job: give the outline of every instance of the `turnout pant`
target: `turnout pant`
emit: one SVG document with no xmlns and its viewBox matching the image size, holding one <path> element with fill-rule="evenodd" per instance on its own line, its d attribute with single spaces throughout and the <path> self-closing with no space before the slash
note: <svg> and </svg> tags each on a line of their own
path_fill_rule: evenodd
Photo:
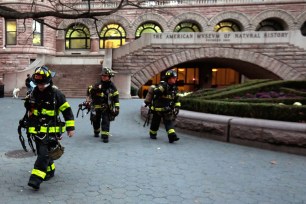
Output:
<svg viewBox="0 0 306 204">
<path fill-rule="evenodd" d="M 110 124 L 109 111 L 107 110 L 96 109 L 96 114 L 93 120 L 93 124 L 94 132 L 97 133 L 101 132 L 101 135 L 104 136 L 109 136 Z"/>
<path fill-rule="evenodd" d="M 29 181 L 35 184 L 39 187 L 40 183 L 46 179 L 46 176 L 52 176 L 54 175 L 55 167 L 53 160 L 48 156 L 48 143 L 47 138 L 45 138 L 41 140 L 40 139 L 35 137 L 36 148 L 37 152 L 37 158 L 34 164 L 34 167 L 31 173 L 31 175 Z"/>
<path fill-rule="evenodd" d="M 168 137 L 173 135 L 177 135 L 175 133 L 174 127 L 174 123 L 172 119 L 172 114 L 167 112 L 159 112 L 153 111 L 153 115 L 151 124 L 150 129 L 150 136 L 156 136 L 160 125 L 161 119 L 163 119 L 163 122 L 168 135 Z"/>
</svg>

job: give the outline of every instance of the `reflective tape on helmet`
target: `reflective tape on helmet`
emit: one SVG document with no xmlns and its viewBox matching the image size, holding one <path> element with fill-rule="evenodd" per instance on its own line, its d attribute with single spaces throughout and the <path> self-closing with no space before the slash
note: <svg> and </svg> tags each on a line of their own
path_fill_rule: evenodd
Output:
<svg viewBox="0 0 306 204">
<path fill-rule="evenodd" d="M 43 179 L 45 178 L 46 174 L 46 173 L 42 171 L 37 169 L 33 169 L 31 173 L 33 175 L 35 175 Z"/>
</svg>

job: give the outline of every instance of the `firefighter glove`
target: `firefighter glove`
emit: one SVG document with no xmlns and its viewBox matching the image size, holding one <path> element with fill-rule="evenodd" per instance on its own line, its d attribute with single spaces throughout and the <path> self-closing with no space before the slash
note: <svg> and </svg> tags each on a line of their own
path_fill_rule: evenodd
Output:
<svg viewBox="0 0 306 204">
<path fill-rule="evenodd" d="M 115 117 L 119 115 L 119 107 L 115 107 L 114 114 Z"/>
</svg>

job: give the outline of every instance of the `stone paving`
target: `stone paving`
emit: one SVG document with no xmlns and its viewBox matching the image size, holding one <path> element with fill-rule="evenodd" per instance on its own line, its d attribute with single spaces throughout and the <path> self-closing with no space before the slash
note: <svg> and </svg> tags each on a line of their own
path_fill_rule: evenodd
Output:
<svg viewBox="0 0 306 204">
<path fill-rule="evenodd" d="M 143 128 L 143 122 L 140 118 L 140 107 L 143 100 L 135 99 L 121 99 L 121 113 L 111 125 L 111 132 L 112 136 L 109 143 L 105 144 L 98 138 L 93 137 L 88 115 L 76 118 L 76 135 L 70 139 L 65 135 L 62 143 L 66 147 L 64 156 L 56 161 L 56 176 L 50 180 L 42 183 L 39 191 L 35 191 L 26 185 L 35 160 L 34 155 L 23 158 L 10 158 L 7 153 L 22 149 L 18 139 L 17 130 L 18 121 L 24 115 L 23 100 L 6 97 L 0 99 L 1 130 L 0 135 L 1 140 L 0 147 L 0 203 L 10 204 L 29 203 L 56 203 L 81 204 L 85 203 L 128 204 L 153 204 L 157 203 L 190 204 L 194 203 L 219 204 L 306 204 L 306 157 L 290 154 L 259 149 L 200 138 L 177 130 L 179 136 L 181 140 L 170 145 L 164 129 L 159 130 L 157 140 L 150 140 L 148 136 L 148 127 Z M 76 116 L 78 106 L 84 99 L 67 98 Z"/>
</svg>

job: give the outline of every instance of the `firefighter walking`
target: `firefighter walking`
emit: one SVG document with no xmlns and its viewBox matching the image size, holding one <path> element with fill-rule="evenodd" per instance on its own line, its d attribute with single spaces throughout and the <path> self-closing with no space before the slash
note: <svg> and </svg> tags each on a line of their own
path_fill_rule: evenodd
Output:
<svg viewBox="0 0 306 204">
<path fill-rule="evenodd" d="M 157 139 L 157 132 L 159 128 L 161 120 L 162 119 L 166 129 L 169 141 L 169 144 L 179 140 L 174 129 L 174 122 L 175 118 L 179 111 L 180 104 L 178 94 L 178 89 L 176 85 L 177 75 L 176 71 L 172 70 L 168 70 L 165 74 L 164 79 L 166 81 L 162 81 L 154 88 L 153 93 L 152 102 L 145 101 L 146 105 L 150 107 L 150 109 L 153 114 L 152 120 L 149 133 L 151 139 Z"/>
<path fill-rule="evenodd" d="M 103 68 L 101 75 L 101 80 L 94 85 L 88 87 L 87 94 L 86 102 L 91 104 L 91 121 L 93 126 L 94 136 L 98 138 L 101 133 L 101 138 L 104 143 L 108 143 L 110 134 L 110 122 L 113 121 L 117 115 L 118 117 L 120 104 L 119 103 L 119 93 L 114 83 L 110 80 L 114 75 L 113 71 L 108 68 Z"/>
<path fill-rule="evenodd" d="M 70 106 L 66 99 L 64 94 L 53 85 L 52 79 L 55 75 L 55 73 L 50 71 L 46 66 L 36 67 L 32 79 L 36 86 L 30 94 L 26 96 L 24 105 L 27 110 L 27 119 L 26 123 L 27 129 L 27 134 L 35 141 L 37 152 L 37 157 L 28 183 L 33 189 L 38 190 L 42 182 L 48 180 L 54 176 L 55 168 L 54 160 L 58 159 L 63 154 L 64 148 L 59 141 L 62 137 L 61 134 L 67 130 L 67 135 L 71 138 L 74 134 L 74 116 Z M 57 115 L 61 112 L 64 118 L 65 122 L 61 122 L 59 115 Z"/>
</svg>

